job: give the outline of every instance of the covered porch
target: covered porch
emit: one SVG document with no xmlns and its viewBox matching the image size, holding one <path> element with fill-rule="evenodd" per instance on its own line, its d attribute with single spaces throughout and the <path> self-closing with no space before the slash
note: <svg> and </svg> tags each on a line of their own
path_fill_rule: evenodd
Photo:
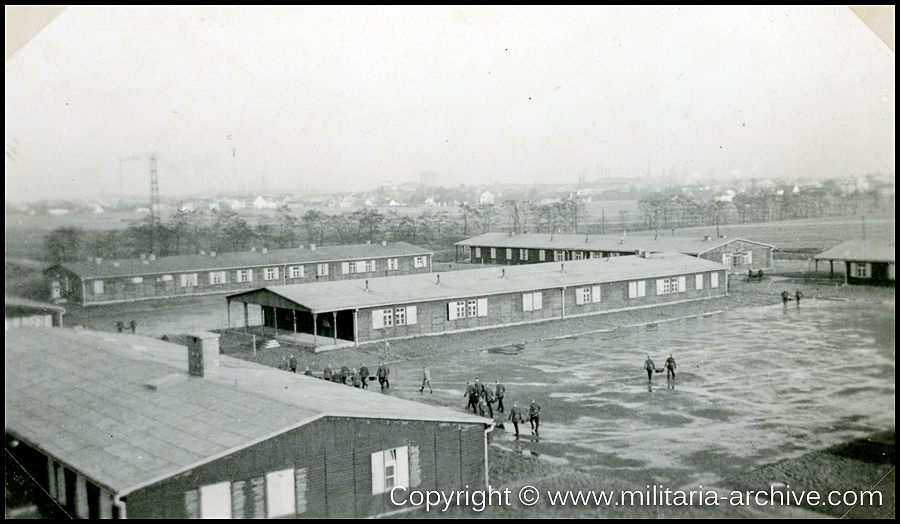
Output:
<svg viewBox="0 0 900 524">
<path fill-rule="evenodd" d="M 317 311 L 265 289 L 261 289 L 226 297 L 228 314 L 228 329 L 242 328 L 247 332 L 257 332 L 261 335 L 278 339 L 288 343 L 309 346 L 318 351 L 343 347 L 358 346 L 357 309 L 349 310 Z M 260 307 L 259 324 L 250 325 L 250 304 Z M 242 304 L 242 307 L 232 308 L 232 303 Z M 242 313 L 242 319 L 235 317 L 236 311 Z"/>
</svg>

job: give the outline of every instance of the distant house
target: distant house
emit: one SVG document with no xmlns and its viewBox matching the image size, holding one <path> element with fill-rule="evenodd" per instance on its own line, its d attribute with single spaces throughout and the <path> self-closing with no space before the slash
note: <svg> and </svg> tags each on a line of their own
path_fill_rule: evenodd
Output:
<svg viewBox="0 0 900 524">
<path fill-rule="evenodd" d="M 48 328 L 8 331 L 6 337 L 6 451 L 63 510 L 78 518 L 362 518 L 382 516 L 412 507 L 397 507 L 391 500 L 405 501 L 411 491 L 484 489 L 488 486 L 487 433 L 493 429 L 493 420 L 456 410 L 404 400 L 220 355 L 218 335 L 203 332 L 178 335 L 171 343 L 133 335 Z"/>
<path fill-rule="evenodd" d="M 490 191 L 483 191 L 479 196 L 479 204 L 486 205 L 493 205 L 495 200 L 494 194 Z"/>
<path fill-rule="evenodd" d="M 195 209 L 195 204 L 192 202 L 181 202 L 178 207 L 178 211 L 181 212 L 185 212 L 189 213 L 194 211 Z"/>
<path fill-rule="evenodd" d="M 629 255 L 641 252 L 653 253 L 666 252 L 676 252 L 724 264 L 731 271 L 741 272 L 751 269 L 769 269 L 773 267 L 774 246 L 738 238 L 688 237 L 629 235 L 522 234 L 494 233 L 480 235 L 457 243 L 457 260 L 466 260 L 476 263 L 489 263 L 507 265 L 527 264 Z"/>
<path fill-rule="evenodd" d="M 756 183 L 755 186 L 757 189 L 769 191 L 770 190 L 775 190 L 777 186 L 775 182 L 770 179 L 766 179 Z"/>
<path fill-rule="evenodd" d="M 137 259 L 105 261 L 101 258 L 79 263 L 65 262 L 44 270 L 44 278 L 54 301 L 71 301 L 88 305 L 224 293 L 254 288 L 263 285 L 315 282 L 355 278 L 368 278 L 430 271 L 432 252 L 420 247 L 401 242 L 383 243 L 336 246 L 314 246 L 270 251 L 266 249 L 232 253 L 189 255 L 156 258 L 152 255 Z"/>
<path fill-rule="evenodd" d="M 844 264 L 845 284 L 861 285 L 895 286 L 895 247 L 893 242 L 854 241 L 846 242 L 813 257 L 818 271 L 818 265 L 820 261 L 829 263 L 831 273 L 834 274 L 834 261 Z"/>
<path fill-rule="evenodd" d="M 252 203 L 252 207 L 255 209 L 275 209 L 278 207 L 278 203 L 274 200 L 266 198 L 262 196 L 257 196 Z"/>
<path fill-rule="evenodd" d="M 236 211 L 244 209 L 247 207 L 245 202 L 241 200 L 237 199 L 230 199 L 226 201 L 228 206 L 232 211 Z"/>
<path fill-rule="evenodd" d="M 47 211 L 49 215 L 58 216 L 65 215 L 69 213 L 69 210 L 64 208 L 52 208 Z"/>
</svg>

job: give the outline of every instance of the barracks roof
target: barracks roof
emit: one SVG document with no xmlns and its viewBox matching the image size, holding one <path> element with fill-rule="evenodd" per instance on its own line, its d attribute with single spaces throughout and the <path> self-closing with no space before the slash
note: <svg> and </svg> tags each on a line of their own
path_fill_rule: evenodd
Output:
<svg viewBox="0 0 900 524">
<path fill-rule="evenodd" d="M 711 238 L 707 241 L 703 238 L 662 236 L 658 238 L 638 235 L 587 235 L 565 234 L 522 234 L 510 235 L 506 233 L 492 232 L 455 243 L 464 246 L 480 246 L 521 249 L 531 249 L 633 252 L 639 250 L 654 252 L 676 252 L 695 256 L 736 241 L 748 242 L 769 247 L 773 246 L 739 238 Z"/>
<path fill-rule="evenodd" d="M 821 260 L 835 260 L 854 261 L 877 262 L 886 262 L 893 263 L 895 260 L 895 251 L 894 242 L 850 241 L 839 245 L 820 254 L 814 256 L 814 259 Z"/>
<path fill-rule="evenodd" d="M 452 299 L 611 282 L 671 276 L 725 269 L 721 264 L 678 253 L 652 254 L 646 258 L 633 255 L 562 262 L 473 269 L 436 273 L 383 277 L 367 281 L 357 280 L 334 281 L 317 283 L 273 286 L 227 296 L 228 300 L 256 303 L 261 296 L 274 295 L 316 313 L 361 308 Z"/>
<path fill-rule="evenodd" d="M 429 250 L 403 242 L 394 242 L 383 245 L 379 243 L 330 246 L 317 246 L 315 250 L 303 248 L 272 250 L 267 253 L 260 251 L 249 251 L 225 253 L 219 253 L 215 256 L 207 255 L 184 255 L 158 258 L 154 260 L 130 259 L 104 261 L 100 264 L 86 262 L 57 264 L 83 278 L 102 278 L 147 275 L 193 271 L 254 267 L 362 259 L 431 254 Z"/>
<path fill-rule="evenodd" d="M 6 331 L 6 431 L 89 477 L 93 482 L 121 495 L 187 470 L 325 416 L 489 424 L 490 420 L 465 413 L 369 392 L 220 355 L 218 376 L 200 378 L 187 376 L 187 350 L 184 346 L 139 336 L 53 328 L 38 328 Z M 146 384 L 162 379 L 167 385 L 154 390 Z"/>
<path fill-rule="evenodd" d="M 66 311 L 64 307 L 59 306 L 52 304 L 9 295 L 5 295 L 5 309 L 7 313 L 26 312 L 61 313 Z"/>
</svg>

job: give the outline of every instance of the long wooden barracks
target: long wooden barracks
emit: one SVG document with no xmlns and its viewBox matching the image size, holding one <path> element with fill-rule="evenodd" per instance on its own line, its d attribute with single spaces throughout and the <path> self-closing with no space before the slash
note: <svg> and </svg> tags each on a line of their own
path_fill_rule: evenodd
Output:
<svg viewBox="0 0 900 524">
<path fill-rule="evenodd" d="M 324 246 L 278 250 L 256 249 L 248 252 L 216 253 L 155 258 L 152 254 L 140 259 L 103 261 L 100 257 L 86 263 L 61 263 L 45 270 L 44 274 L 51 300 L 59 302 L 72 301 L 85 305 L 93 305 L 153 299 L 215 294 L 255 288 L 261 285 L 316 282 L 431 272 L 432 253 L 424 248 L 401 242 L 374 244 Z"/>
<path fill-rule="evenodd" d="M 459 411 L 399 399 L 219 355 L 218 335 L 203 332 L 178 336 L 180 344 L 129 335 L 41 327 L 8 331 L 6 337 L 6 450 L 68 514 L 81 518 L 269 518 L 282 517 L 359 518 L 386 515 L 411 506 L 396 507 L 390 498 L 393 487 L 421 490 L 483 489 L 487 484 L 487 435 L 494 421 Z M 397 489 L 393 500 L 405 500 L 406 491 Z"/>
<path fill-rule="evenodd" d="M 621 256 L 644 252 L 654 253 L 667 252 L 681 253 L 720 263 L 733 272 L 773 268 L 774 246 L 737 238 L 732 239 L 707 236 L 700 238 L 688 237 L 628 235 L 518 234 L 494 233 L 480 235 L 457 243 L 457 262 L 461 259 L 477 263 L 487 263 L 507 265 L 526 264 Z"/>
<path fill-rule="evenodd" d="M 720 264 L 678 253 L 648 254 L 641 256 L 634 255 L 611 258 L 578 260 L 569 262 L 474 269 L 373 279 L 269 287 L 228 296 L 229 327 L 233 327 L 231 318 L 232 302 L 244 303 L 244 323 L 248 320 L 247 307 L 252 304 L 261 307 L 264 326 L 293 333 L 311 334 L 327 343 L 361 343 L 527 323 L 726 296 L 726 268 Z"/>
</svg>

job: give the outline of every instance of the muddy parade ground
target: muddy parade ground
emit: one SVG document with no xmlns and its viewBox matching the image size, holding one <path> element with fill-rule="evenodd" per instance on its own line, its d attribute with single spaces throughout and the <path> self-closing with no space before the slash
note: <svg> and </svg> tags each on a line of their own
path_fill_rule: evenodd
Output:
<svg viewBox="0 0 900 524">
<path fill-rule="evenodd" d="M 894 312 L 892 304 L 862 305 L 830 300 L 805 300 L 799 308 L 794 304 L 743 308 L 709 316 L 523 345 L 516 351 L 461 352 L 394 364 L 391 394 L 464 409 L 464 382 L 477 376 L 490 384 L 499 379 L 507 385 L 506 406 L 515 402 L 526 410 L 532 398 L 542 406 L 540 436 L 532 436 L 527 423 L 520 425 L 521 437 L 517 440 L 508 421 L 491 436 L 494 447 L 535 456 L 565 468 L 584 472 L 626 490 L 660 485 L 673 489 L 730 489 L 740 477 L 763 466 L 793 459 L 877 432 L 894 430 Z M 668 381 L 665 373 L 656 373 L 650 383 L 642 366 L 648 354 L 661 369 L 670 353 L 677 362 L 676 378 Z M 832 490 L 828 470 L 805 472 L 809 489 Z M 432 369 L 434 394 L 418 392 L 423 364 Z M 755 489 L 769 489 L 771 483 L 790 481 L 790 477 L 761 479 Z"/>
</svg>

